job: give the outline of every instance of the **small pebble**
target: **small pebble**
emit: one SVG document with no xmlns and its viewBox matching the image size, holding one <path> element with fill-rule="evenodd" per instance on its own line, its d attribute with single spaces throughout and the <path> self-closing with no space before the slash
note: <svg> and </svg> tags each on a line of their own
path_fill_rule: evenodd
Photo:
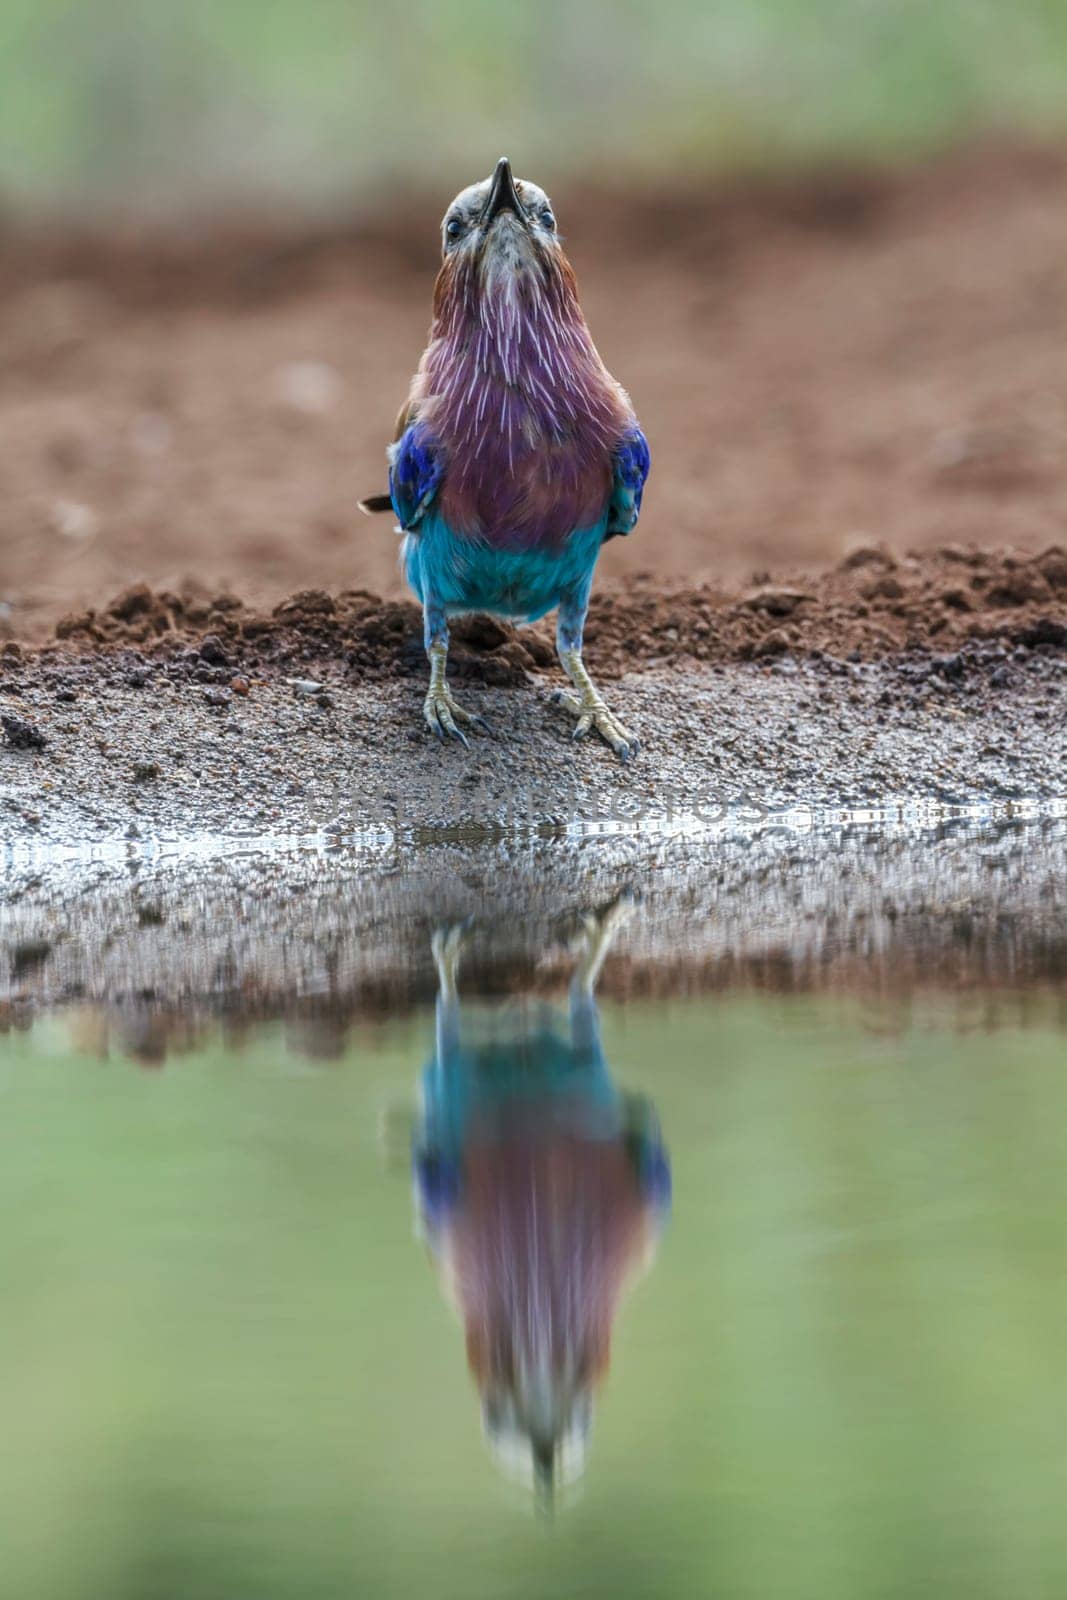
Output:
<svg viewBox="0 0 1067 1600">
<path fill-rule="evenodd" d="M 14 749 L 31 750 L 41 750 L 47 746 L 48 740 L 42 731 L 34 724 L 13 714 L 3 713 L 0 717 L 0 724 L 7 744 Z"/>
<path fill-rule="evenodd" d="M 229 661 L 229 656 L 220 638 L 214 634 L 208 634 L 201 642 L 199 652 L 201 660 L 214 665 L 227 665 Z"/>
</svg>

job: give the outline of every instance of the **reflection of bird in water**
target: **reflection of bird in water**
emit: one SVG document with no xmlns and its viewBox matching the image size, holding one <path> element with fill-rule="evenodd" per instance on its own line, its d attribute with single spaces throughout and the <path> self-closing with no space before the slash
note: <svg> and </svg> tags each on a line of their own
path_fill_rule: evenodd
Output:
<svg viewBox="0 0 1067 1600">
<path fill-rule="evenodd" d="M 545 1003 L 466 1013 L 456 988 L 463 930 L 440 931 L 432 941 L 439 980 L 435 1053 L 424 1074 L 422 1115 L 415 1139 L 414 1162 L 420 1213 L 446 1288 L 464 1323 L 469 1364 L 481 1392 L 486 1430 L 495 1454 L 546 1492 L 582 1470 L 595 1386 L 607 1367 L 613 1318 L 624 1283 L 651 1256 L 670 1197 L 669 1164 L 650 1103 L 616 1089 L 602 1052 L 594 986 L 613 934 L 630 909 L 626 897 L 583 921 L 567 1014 Z"/>
</svg>

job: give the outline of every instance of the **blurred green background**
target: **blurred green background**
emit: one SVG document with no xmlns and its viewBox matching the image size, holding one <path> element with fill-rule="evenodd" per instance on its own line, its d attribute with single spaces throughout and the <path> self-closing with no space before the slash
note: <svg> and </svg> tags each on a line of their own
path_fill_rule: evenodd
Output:
<svg viewBox="0 0 1067 1600">
<path fill-rule="evenodd" d="M 985 132 L 1056 138 L 1067 130 L 1067 0 L 607 0 L 409 0 L 404 4 L 356 0 L 0 0 L 0 204 L 93 215 L 104 208 L 164 214 L 232 202 L 310 212 L 371 203 L 394 183 L 449 185 L 482 173 L 504 149 L 523 171 L 613 178 L 909 156 Z"/>
<path fill-rule="evenodd" d="M 754 997 L 603 1007 L 605 1049 L 618 1083 L 654 1099 L 672 1157 L 676 1202 L 655 1263 L 621 1309 L 583 1485 L 547 1523 L 489 1459 L 459 1327 L 416 1238 L 407 1162 L 383 1161 L 383 1113 L 410 1100 L 432 1036 L 432 1015 L 353 1030 L 344 1058 L 325 1068 L 286 1052 L 280 1027 L 248 1033 L 241 1054 L 204 1044 L 157 1072 L 76 1054 L 59 1022 L 0 1042 L 0 1283 L 1 1544 L 6 1593 L 21 1600 L 295 1600 L 433 1595 L 438 1600 L 637 1600 L 916 1600 L 1056 1600 L 1067 1591 L 1064 1218 L 1067 1213 L 1067 1079 L 1054 999 L 1032 994 L 999 1032 L 980 1026 L 985 999 L 976 997 L 969 1032 L 954 1031 L 955 1001 L 869 1006 L 841 997 Z"/>
</svg>

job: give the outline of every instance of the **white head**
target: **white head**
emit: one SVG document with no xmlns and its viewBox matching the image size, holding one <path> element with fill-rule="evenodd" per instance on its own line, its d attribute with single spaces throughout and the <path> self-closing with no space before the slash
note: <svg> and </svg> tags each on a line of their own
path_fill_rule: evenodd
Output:
<svg viewBox="0 0 1067 1600">
<path fill-rule="evenodd" d="M 521 271 L 524 266 L 543 265 L 562 258 L 551 201 L 543 189 L 528 180 L 514 179 L 508 159 L 502 156 L 492 176 L 460 191 L 449 207 L 442 221 L 442 247 L 445 264 L 478 261 L 484 271 Z"/>
</svg>

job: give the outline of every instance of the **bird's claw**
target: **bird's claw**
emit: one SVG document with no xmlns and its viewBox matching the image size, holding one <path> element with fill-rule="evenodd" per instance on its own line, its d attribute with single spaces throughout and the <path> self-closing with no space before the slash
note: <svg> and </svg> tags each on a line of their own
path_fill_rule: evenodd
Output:
<svg viewBox="0 0 1067 1600">
<path fill-rule="evenodd" d="M 431 937 L 431 947 L 435 960 L 439 962 L 454 961 L 458 958 L 473 920 L 469 917 L 455 923 L 445 923 L 436 928 Z"/>
<path fill-rule="evenodd" d="M 611 943 L 616 932 L 630 920 L 640 899 L 628 884 L 609 901 L 594 909 L 581 912 L 577 930 L 570 943 L 571 950 L 577 954 L 587 953 L 592 954 Z"/>
<path fill-rule="evenodd" d="M 627 886 L 612 900 L 597 910 L 583 913 L 571 947 L 578 958 L 575 979 L 580 987 L 590 993 L 595 986 L 600 969 L 619 929 L 624 926 L 633 914 L 637 899 L 632 890 Z"/>
<path fill-rule="evenodd" d="M 469 917 L 458 923 L 441 925 L 434 932 L 431 939 L 431 949 L 438 977 L 439 988 L 443 995 L 455 995 L 460 960 L 473 919 Z"/>
<path fill-rule="evenodd" d="M 578 720 L 571 736 L 574 741 L 584 739 L 590 731 L 596 730 L 624 764 L 638 753 L 639 743 L 614 716 L 600 697 L 580 700 L 565 690 L 557 690 L 552 697 L 553 701 L 561 706 Z"/>
<path fill-rule="evenodd" d="M 464 726 L 476 728 L 491 736 L 491 727 L 483 716 L 470 713 L 457 703 L 446 686 L 437 687 L 431 686 L 425 698 L 423 709 L 424 719 L 433 733 L 443 741 L 446 736 L 453 737 L 469 749 L 469 741 L 463 730 Z"/>
</svg>

